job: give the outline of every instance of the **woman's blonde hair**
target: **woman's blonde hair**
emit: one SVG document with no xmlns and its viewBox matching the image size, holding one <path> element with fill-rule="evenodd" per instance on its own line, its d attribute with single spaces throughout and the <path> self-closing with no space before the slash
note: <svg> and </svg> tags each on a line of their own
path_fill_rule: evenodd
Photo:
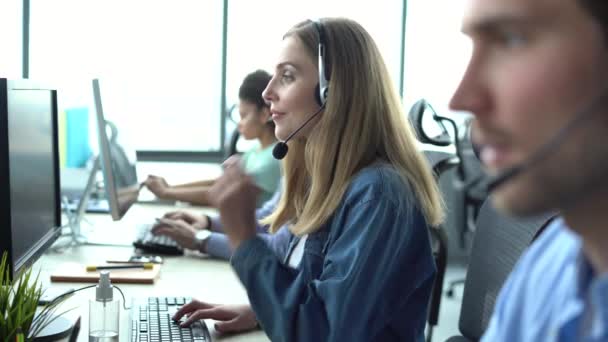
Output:
<svg viewBox="0 0 608 342">
<path fill-rule="evenodd" d="M 315 127 L 306 139 L 293 139 L 283 165 L 284 177 L 282 196 L 275 211 L 261 222 L 271 225 L 271 231 L 275 231 L 284 224 L 290 222 L 292 232 L 297 235 L 312 233 L 321 227 L 336 210 L 353 176 L 360 170 L 378 160 L 383 160 L 391 164 L 412 188 L 419 203 L 419 207 L 430 226 L 437 226 L 443 221 L 443 206 L 436 182 L 426 160 L 417 149 L 413 132 L 405 116 L 398 96 L 377 46 L 364 28 L 352 20 L 340 18 L 328 18 L 321 21 L 325 41 L 326 57 L 324 62 L 329 76 L 329 93 L 324 111 Z M 305 21 L 293 27 L 283 38 L 294 37 L 302 43 L 313 61 L 317 63 L 318 34 L 311 21 Z"/>
</svg>

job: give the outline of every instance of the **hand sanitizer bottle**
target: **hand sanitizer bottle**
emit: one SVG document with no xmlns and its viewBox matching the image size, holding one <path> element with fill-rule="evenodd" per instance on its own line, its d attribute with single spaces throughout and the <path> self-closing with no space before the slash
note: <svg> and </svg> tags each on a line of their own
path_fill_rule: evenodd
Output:
<svg viewBox="0 0 608 342">
<path fill-rule="evenodd" d="M 96 296 L 95 300 L 90 300 L 89 305 L 89 342 L 119 342 L 119 320 L 120 311 L 119 300 L 113 300 L 113 288 L 110 279 L 110 275 L 108 271 L 101 271 L 99 282 L 96 288 Z"/>
</svg>

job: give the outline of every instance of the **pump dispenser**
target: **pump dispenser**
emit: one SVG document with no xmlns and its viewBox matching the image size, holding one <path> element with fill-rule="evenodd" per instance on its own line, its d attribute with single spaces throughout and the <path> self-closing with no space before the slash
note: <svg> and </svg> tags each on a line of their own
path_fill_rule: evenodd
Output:
<svg viewBox="0 0 608 342">
<path fill-rule="evenodd" d="M 110 275 L 108 271 L 101 271 L 98 285 L 96 287 L 96 295 L 95 300 L 90 300 L 89 307 L 89 342 L 117 342 L 119 334 L 119 318 L 120 310 L 119 301 L 113 299 L 113 287 L 110 280 Z"/>
</svg>

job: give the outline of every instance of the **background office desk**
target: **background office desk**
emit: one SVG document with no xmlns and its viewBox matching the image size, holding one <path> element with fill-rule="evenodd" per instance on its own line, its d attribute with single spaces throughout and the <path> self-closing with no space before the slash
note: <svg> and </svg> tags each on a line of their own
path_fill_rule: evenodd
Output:
<svg viewBox="0 0 608 342">
<path fill-rule="evenodd" d="M 164 264 L 161 269 L 160 276 L 153 285 L 118 284 L 126 296 L 128 307 L 132 297 L 162 296 L 180 296 L 191 297 L 214 303 L 241 304 L 248 302 L 246 292 L 228 262 L 209 258 L 201 254 L 195 252 L 176 257 L 164 257 Z M 104 246 L 82 245 L 58 250 L 49 249 L 35 264 L 34 270 L 40 270 L 42 283 L 46 286 L 65 288 L 78 288 L 92 284 L 80 283 L 50 283 L 50 274 L 64 262 L 77 262 L 85 264 L 99 264 L 111 258 L 128 258 L 133 252 L 133 246 Z M 150 204 L 135 204 L 120 222 L 112 222 L 110 216 L 98 214 L 87 215 L 87 219 L 93 227 L 97 236 L 101 231 L 104 235 L 117 237 L 117 241 L 130 242 L 134 237 L 137 224 L 148 222 L 170 210 L 175 210 L 175 207 Z M 88 320 L 89 300 L 95 297 L 95 289 L 88 289 L 76 293 L 62 307 L 67 308 L 76 308 L 65 316 L 74 320 L 81 315 L 81 328 L 78 341 L 88 341 Z M 224 341 L 269 341 L 268 337 L 260 330 L 231 336 L 222 336 L 215 333 L 213 320 L 206 320 L 207 324 L 215 340 Z M 129 311 L 121 310 L 120 341 L 128 341 L 129 326 Z M 182 209 L 200 213 L 207 210 L 191 207 Z M 54 248 L 66 241 L 62 238 L 55 243 Z M 114 291 L 114 296 L 121 299 L 119 291 Z"/>
</svg>

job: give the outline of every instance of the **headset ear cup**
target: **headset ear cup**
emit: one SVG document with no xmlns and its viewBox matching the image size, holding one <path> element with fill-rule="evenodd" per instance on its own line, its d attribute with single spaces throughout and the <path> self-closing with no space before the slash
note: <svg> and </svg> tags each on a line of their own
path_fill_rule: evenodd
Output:
<svg viewBox="0 0 608 342">
<path fill-rule="evenodd" d="M 320 89 L 320 84 L 318 83 L 315 88 L 315 96 L 316 102 L 317 102 L 319 106 L 323 106 L 323 102 L 321 98 Z"/>
</svg>

